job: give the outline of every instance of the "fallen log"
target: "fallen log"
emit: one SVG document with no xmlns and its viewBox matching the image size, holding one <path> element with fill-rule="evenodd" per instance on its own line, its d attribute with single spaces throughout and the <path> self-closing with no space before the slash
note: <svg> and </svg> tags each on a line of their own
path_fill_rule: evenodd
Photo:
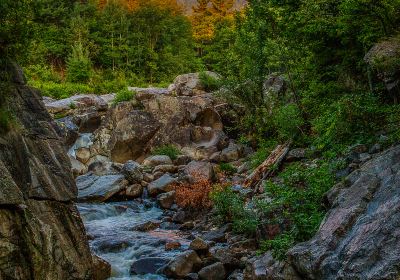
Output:
<svg viewBox="0 0 400 280">
<path fill-rule="evenodd" d="M 244 183 L 245 187 L 249 188 L 253 188 L 255 192 L 259 192 L 262 182 L 273 174 L 274 170 L 279 167 L 289 151 L 291 142 L 289 142 L 282 145 L 278 145 L 271 153 L 268 158 L 251 173 L 246 179 Z"/>
</svg>

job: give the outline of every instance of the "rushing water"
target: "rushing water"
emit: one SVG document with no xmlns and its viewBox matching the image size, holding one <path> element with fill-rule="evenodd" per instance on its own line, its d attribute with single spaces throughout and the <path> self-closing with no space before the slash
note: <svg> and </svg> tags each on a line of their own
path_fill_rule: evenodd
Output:
<svg viewBox="0 0 400 280">
<path fill-rule="evenodd" d="M 117 202 L 98 204 L 81 203 L 77 205 L 85 225 L 88 234 L 91 240 L 90 244 L 92 251 L 107 261 L 112 265 L 112 280 L 143 279 L 166 279 L 160 275 L 148 275 L 136 276 L 130 275 L 130 270 L 131 266 L 134 261 L 144 257 L 154 257 L 171 258 L 177 254 L 177 251 L 165 251 L 164 246 L 167 241 L 179 241 L 183 244 L 183 248 L 187 247 L 185 240 L 179 236 L 179 231 L 158 229 L 158 230 L 147 232 L 140 232 L 132 230 L 133 227 L 148 221 L 158 220 L 162 215 L 162 210 L 154 206 L 150 206 L 134 201 L 130 202 Z"/>
<path fill-rule="evenodd" d="M 112 265 L 112 276 L 109 280 L 130 280 L 140 279 L 153 280 L 166 279 L 160 275 L 130 275 L 131 266 L 134 261 L 143 258 L 151 258 L 155 257 L 159 258 L 170 259 L 179 254 L 179 250 L 165 251 L 165 243 L 171 241 L 179 241 L 182 245 L 180 250 L 184 250 L 188 248 L 188 241 L 180 235 L 180 232 L 176 230 L 165 230 L 159 229 L 147 232 L 141 232 L 133 230 L 134 227 L 149 221 L 160 221 L 164 212 L 161 209 L 157 208 L 155 203 L 145 199 L 139 199 L 134 201 L 120 202 L 96 203 L 78 203 L 77 206 L 83 220 L 89 239 L 91 250 Z M 92 143 L 92 133 L 82 133 L 73 146 L 69 149 L 68 153 L 74 158 L 76 150 L 82 147 L 89 148 Z"/>
</svg>

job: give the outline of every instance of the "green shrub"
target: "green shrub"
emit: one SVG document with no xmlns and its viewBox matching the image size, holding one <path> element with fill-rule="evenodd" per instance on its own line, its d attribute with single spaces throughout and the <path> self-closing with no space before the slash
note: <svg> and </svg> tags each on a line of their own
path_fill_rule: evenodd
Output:
<svg viewBox="0 0 400 280">
<path fill-rule="evenodd" d="M 57 99 L 62 99 L 67 98 L 73 95 L 79 94 L 83 94 L 94 93 L 94 89 L 87 84 L 73 83 L 65 82 L 67 83 L 57 83 L 50 81 L 44 82 L 37 80 L 32 80 L 28 83 L 32 86 L 40 90 L 44 96 L 48 96 Z"/>
<path fill-rule="evenodd" d="M 216 189 L 211 193 L 211 199 L 215 208 L 217 214 L 221 221 L 226 222 L 232 222 L 233 230 L 238 233 L 254 234 L 256 230 L 258 225 L 258 221 L 255 213 L 253 210 L 246 207 L 245 198 L 239 194 L 232 191 L 232 190 L 229 186 L 228 188 Z"/>
<path fill-rule="evenodd" d="M 200 82 L 205 91 L 210 92 L 212 92 L 217 90 L 221 88 L 222 84 L 221 79 L 216 78 L 210 75 L 206 72 L 202 72 L 199 74 Z"/>
<path fill-rule="evenodd" d="M 296 104 L 289 104 L 278 108 L 272 115 L 272 121 L 280 139 L 285 140 L 293 139 L 301 131 L 301 127 L 304 125 L 304 121 L 301 115 L 301 112 Z"/>
<path fill-rule="evenodd" d="M 288 166 L 279 176 L 282 182 L 268 181 L 264 186 L 265 194 L 270 200 L 266 201 L 262 200 L 257 201 L 257 206 L 261 214 L 261 218 L 264 224 L 279 225 L 284 230 L 272 240 L 263 241 L 261 248 L 265 250 L 272 249 L 276 257 L 282 259 L 286 252 L 294 243 L 306 241 L 314 235 L 320 224 L 325 214 L 325 210 L 322 204 L 323 195 L 334 185 L 335 179 L 332 165 L 325 162 L 321 162 L 316 166 L 306 166 L 299 163 L 294 163 Z"/>
<path fill-rule="evenodd" d="M 118 104 L 117 103 L 129 101 L 133 99 L 136 93 L 127 89 L 124 89 L 117 92 L 113 101 L 114 104 Z"/>
<path fill-rule="evenodd" d="M 171 144 L 170 145 L 166 145 L 155 148 L 152 152 L 153 155 L 164 155 L 168 156 L 173 160 L 175 160 L 180 154 L 180 153 L 179 149 L 175 146 Z"/>
<path fill-rule="evenodd" d="M 227 163 L 220 163 L 219 165 L 219 169 L 220 171 L 225 173 L 231 175 L 237 172 L 237 168 L 232 165 L 233 164 Z"/>
</svg>

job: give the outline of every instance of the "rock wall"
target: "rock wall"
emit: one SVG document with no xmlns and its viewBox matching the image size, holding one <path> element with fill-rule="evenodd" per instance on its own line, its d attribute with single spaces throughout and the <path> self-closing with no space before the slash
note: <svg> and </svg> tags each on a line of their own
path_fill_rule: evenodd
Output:
<svg viewBox="0 0 400 280">
<path fill-rule="evenodd" d="M 289 251 L 289 257 L 292 264 L 299 273 L 307 279 L 399 279 L 400 275 L 399 265 L 400 261 L 400 145 L 390 149 L 364 164 L 361 168 L 348 176 L 344 182 L 337 185 L 328 193 L 327 198 L 332 208 L 327 214 L 318 232 L 310 241 L 297 245 Z"/>
<path fill-rule="evenodd" d="M 65 279 L 92 279 L 92 258 L 88 245 L 84 228 L 76 208 L 73 203 L 78 193 L 71 172 L 69 160 L 65 153 L 62 143 L 55 131 L 53 122 L 45 109 L 38 92 L 28 87 L 25 83 L 22 71 L 15 65 L 11 63 L 2 69 L 2 77 L 9 77 L 8 81 L 1 81 L 5 102 L 4 106 L 12 112 L 12 127 L 10 131 L 0 135 L 0 279 L 19 279 L 23 280 L 36 279 L 44 280 Z"/>
</svg>

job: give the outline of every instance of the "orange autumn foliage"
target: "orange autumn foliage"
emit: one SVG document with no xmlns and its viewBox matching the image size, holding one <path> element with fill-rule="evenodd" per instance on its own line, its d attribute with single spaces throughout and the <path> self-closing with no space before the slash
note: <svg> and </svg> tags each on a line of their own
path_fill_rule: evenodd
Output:
<svg viewBox="0 0 400 280">
<path fill-rule="evenodd" d="M 183 208 L 198 209 L 196 210 L 204 209 L 208 209 L 212 207 L 212 202 L 210 199 L 210 193 L 212 190 L 212 184 L 209 180 L 196 176 L 195 177 L 194 183 L 177 183 L 174 187 L 176 194 L 176 201 L 177 205 Z"/>
</svg>

